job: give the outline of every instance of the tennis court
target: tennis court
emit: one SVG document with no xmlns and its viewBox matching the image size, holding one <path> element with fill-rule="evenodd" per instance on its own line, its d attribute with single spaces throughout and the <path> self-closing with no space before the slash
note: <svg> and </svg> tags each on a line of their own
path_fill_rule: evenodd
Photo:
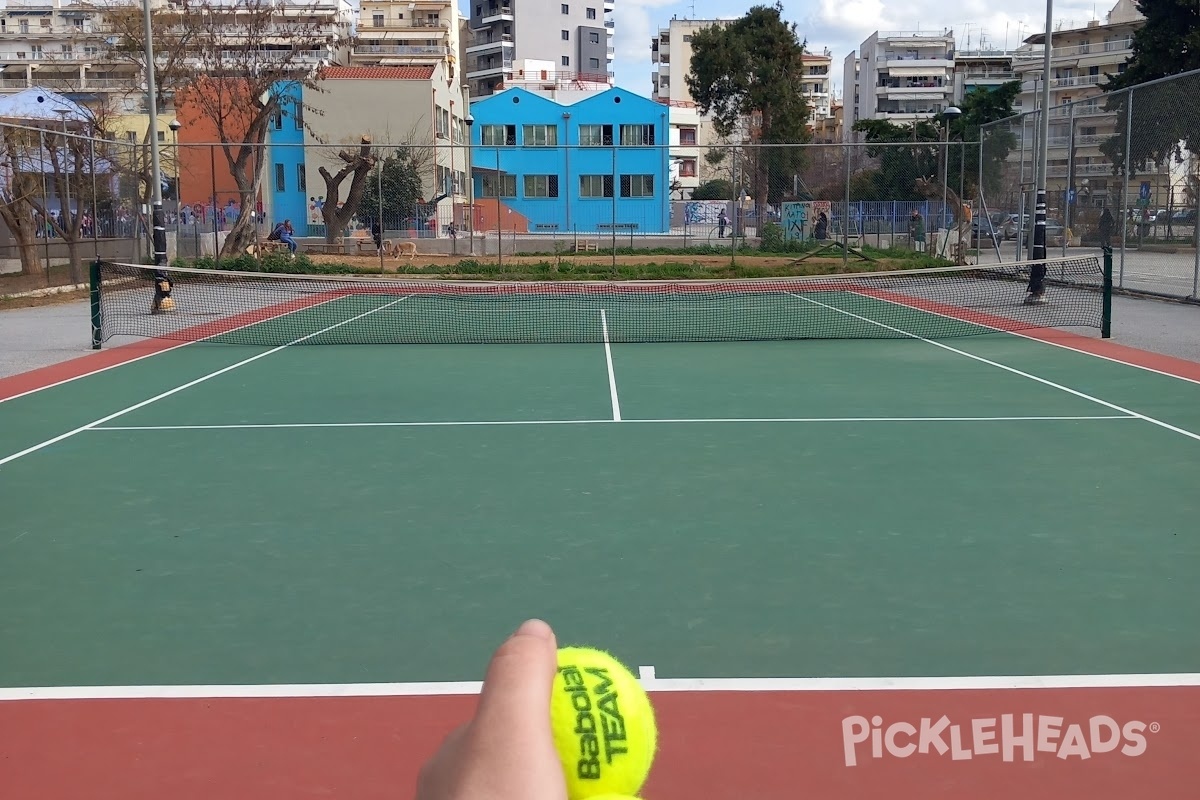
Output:
<svg viewBox="0 0 1200 800">
<path fill-rule="evenodd" d="M 640 671 L 659 708 L 662 747 L 646 800 L 823 797 L 1192 797 L 1191 760 L 1200 742 L 1200 525 L 1200 365 L 1127 349 L 1094 336 L 1104 319 L 1094 260 L 1064 262 L 1048 306 L 1022 306 L 1021 265 L 903 275 L 677 285 L 516 285 L 254 277 L 173 271 L 175 312 L 150 316 L 151 285 L 137 269 L 110 264 L 95 321 L 106 349 L 77 361 L 0 382 L 0 748 L 0 784 L 14 797 L 409 797 L 418 767 L 469 712 L 489 653 L 525 617 L 542 616 L 564 641 L 603 645 Z"/>
</svg>

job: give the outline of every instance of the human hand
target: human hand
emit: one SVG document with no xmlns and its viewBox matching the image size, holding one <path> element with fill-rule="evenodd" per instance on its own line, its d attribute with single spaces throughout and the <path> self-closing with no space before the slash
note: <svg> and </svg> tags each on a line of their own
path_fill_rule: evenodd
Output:
<svg viewBox="0 0 1200 800">
<path fill-rule="evenodd" d="M 492 654 L 474 718 L 450 734 L 436 754 L 424 765 L 418 779 L 416 800 L 567 800 L 565 774 L 552 738 L 550 700 L 557 667 L 556 635 L 544 621 L 527 620 Z"/>
</svg>

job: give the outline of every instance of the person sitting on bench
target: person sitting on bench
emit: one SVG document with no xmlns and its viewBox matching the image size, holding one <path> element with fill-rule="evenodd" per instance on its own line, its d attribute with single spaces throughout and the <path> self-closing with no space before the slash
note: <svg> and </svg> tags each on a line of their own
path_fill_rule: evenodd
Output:
<svg viewBox="0 0 1200 800">
<path fill-rule="evenodd" d="M 268 237 L 268 241 L 280 241 L 287 245 L 290 252 L 294 255 L 297 249 L 297 244 L 294 238 L 294 229 L 289 219 L 286 219 L 277 225 Z"/>
</svg>

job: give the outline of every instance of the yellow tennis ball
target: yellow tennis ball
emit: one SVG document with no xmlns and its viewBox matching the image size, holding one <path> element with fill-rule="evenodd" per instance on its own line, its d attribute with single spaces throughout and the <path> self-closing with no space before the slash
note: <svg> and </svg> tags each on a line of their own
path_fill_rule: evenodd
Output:
<svg viewBox="0 0 1200 800">
<path fill-rule="evenodd" d="M 558 666 L 551 702 L 551 714 L 555 743 L 564 768 L 570 800 L 629 797 L 641 789 L 647 778 L 656 752 L 657 732 L 653 708 L 647 694 L 633 674 L 610 654 L 599 650 L 581 647 L 563 647 L 558 650 Z"/>
</svg>

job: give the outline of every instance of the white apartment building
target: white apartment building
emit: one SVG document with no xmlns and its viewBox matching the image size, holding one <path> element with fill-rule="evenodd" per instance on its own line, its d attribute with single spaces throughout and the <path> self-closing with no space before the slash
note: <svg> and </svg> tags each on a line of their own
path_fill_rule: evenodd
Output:
<svg viewBox="0 0 1200 800">
<path fill-rule="evenodd" d="M 954 52 L 953 81 L 953 95 L 955 103 L 960 103 L 966 95 L 977 89 L 992 89 L 1017 79 L 1013 67 L 1015 50 L 983 49 L 959 49 Z M 1018 101 L 1014 101 L 1015 109 Z"/>
<path fill-rule="evenodd" d="M 826 48 L 822 53 L 806 53 L 802 56 L 803 68 L 803 89 L 810 112 L 810 124 L 815 126 L 818 121 L 828 119 L 832 114 L 832 98 L 830 76 L 832 59 L 830 50 Z"/>
<path fill-rule="evenodd" d="M 126 92 L 142 83 L 142 75 L 136 64 L 129 61 L 108 57 L 110 32 L 104 22 L 103 8 L 81 0 L 8 0 L 0 15 L 0 92 L 15 92 L 34 86 L 52 90 L 74 101 L 94 105 L 114 91 Z"/>
<path fill-rule="evenodd" d="M 560 79 L 591 84 L 603 83 L 611 87 L 613 80 L 612 63 L 615 51 L 612 42 L 615 23 L 612 18 L 615 0 L 469 0 L 471 37 L 465 46 L 466 62 L 463 68 L 471 98 L 489 95 L 507 86 L 514 76 L 514 64 L 520 61 L 551 62 Z"/>
<path fill-rule="evenodd" d="M 1105 75 L 1123 72 L 1132 53 L 1132 36 L 1145 20 L 1131 0 L 1119 0 L 1103 22 L 1094 20 L 1084 27 L 1053 32 L 1051 59 L 1050 96 L 1051 115 L 1048 142 L 1047 186 L 1053 191 L 1065 188 L 1070 167 L 1077 187 L 1087 186 L 1086 205 L 1099 207 L 1119 202 L 1120 180 L 1113 178 L 1111 164 L 1098 147 L 1116 132 L 1116 113 L 1104 110 L 1103 92 L 1099 86 Z M 1040 93 L 1043 67 L 1044 33 L 1028 37 L 1014 64 L 1015 73 L 1022 79 L 1022 108 L 1027 112 L 1040 108 Z M 1134 181 L 1149 180 L 1154 184 L 1155 197 L 1169 177 L 1169 169 L 1160 174 L 1135 176 Z M 1036 118 L 1030 115 L 1028 122 L 1031 140 Z M 1075 146 L 1072 162 L 1069 144 L 1073 139 Z M 1072 103 L 1071 109 L 1054 107 Z"/>
<path fill-rule="evenodd" d="M 954 56 L 955 44 L 953 30 L 931 31 L 877 31 L 862 43 L 856 54 L 853 50 L 844 61 L 843 86 L 846 114 L 844 136 L 851 138 L 853 124 L 860 119 L 885 119 L 898 124 L 909 124 L 935 115 L 954 102 Z"/>
<path fill-rule="evenodd" d="M 113 56 L 114 30 L 106 16 L 108 9 L 141 10 L 140 0 L 114 0 L 109 6 L 80 0 L 8 0 L 0 14 L 0 91 L 17 91 L 33 86 L 51 89 L 76 102 L 92 106 L 107 105 L 118 113 L 144 113 L 144 74 L 135 60 Z M 231 3 L 214 2 L 215 9 L 229 8 L 221 23 L 227 33 L 232 60 L 240 64 L 248 61 L 238 47 L 251 34 L 265 59 L 284 51 L 297 65 L 316 67 L 343 62 L 349 52 L 354 11 L 348 0 L 279 0 L 274 7 L 277 19 L 270 30 L 247 31 L 241 20 L 246 15 Z M 189 13 L 183 0 L 152 0 L 152 8 Z M 221 56 L 207 43 L 206 61 L 210 63 Z M 302 42 L 296 42 L 292 34 L 298 28 L 306 32 Z M 169 25 L 170 13 L 161 20 Z"/>
<path fill-rule="evenodd" d="M 677 193 L 673 197 L 686 199 L 702 181 L 702 147 L 714 140 L 711 123 L 700 114 L 694 99 L 688 89 L 685 78 L 689 71 L 692 53 L 691 40 L 696 32 L 714 25 L 726 24 L 726 21 L 685 19 L 675 17 L 651 39 L 652 84 L 652 99 L 669 107 L 669 152 L 670 180 Z"/>
<path fill-rule="evenodd" d="M 458 64 L 460 48 L 461 17 L 455 0 L 361 0 L 356 28 L 357 39 L 349 60 L 353 66 L 395 66 L 444 64 L 452 81 L 459 80 Z"/>
</svg>

